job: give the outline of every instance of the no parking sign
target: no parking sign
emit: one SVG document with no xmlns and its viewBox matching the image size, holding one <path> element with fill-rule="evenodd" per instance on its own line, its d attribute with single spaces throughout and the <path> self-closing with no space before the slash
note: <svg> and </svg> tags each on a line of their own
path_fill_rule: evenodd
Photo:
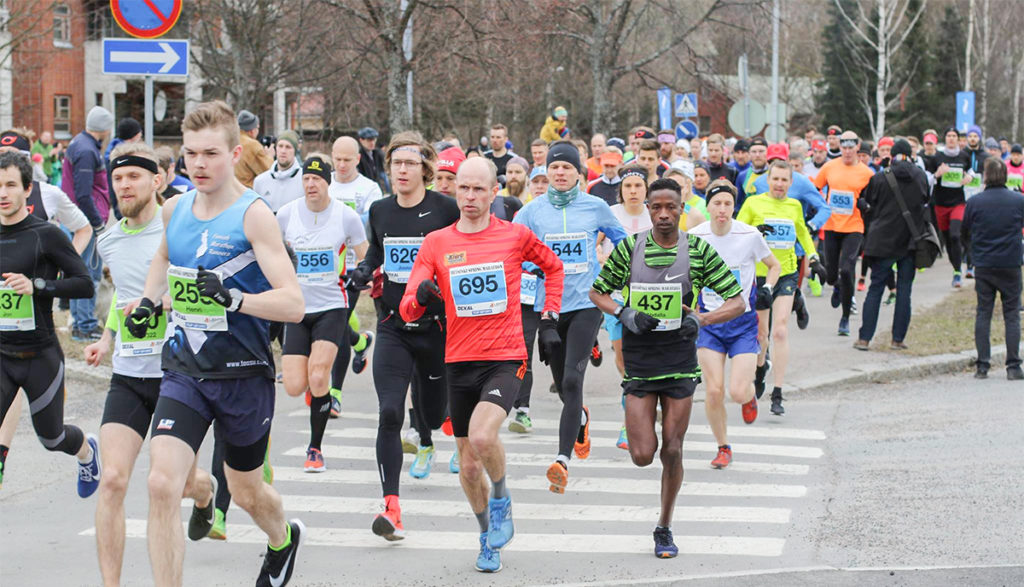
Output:
<svg viewBox="0 0 1024 587">
<path fill-rule="evenodd" d="M 123 30 L 134 37 L 150 39 L 160 37 L 173 28 L 181 14 L 182 10 L 183 0 L 110 0 L 111 11 L 116 22 Z"/>
</svg>

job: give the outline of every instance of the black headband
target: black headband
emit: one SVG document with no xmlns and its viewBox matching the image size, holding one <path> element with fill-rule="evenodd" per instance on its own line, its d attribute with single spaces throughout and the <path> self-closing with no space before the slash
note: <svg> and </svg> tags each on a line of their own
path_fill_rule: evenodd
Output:
<svg viewBox="0 0 1024 587">
<path fill-rule="evenodd" d="M 705 199 L 709 203 L 713 197 L 721 193 L 726 193 L 733 197 L 734 205 L 736 200 L 736 195 L 728 186 L 722 185 L 716 185 L 708 190 L 706 194 Z"/>
<path fill-rule="evenodd" d="M 154 174 L 159 172 L 158 164 L 150 158 L 130 154 L 118 157 L 110 162 L 110 173 L 116 169 L 121 167 L 130 166 L 140 167 Z"/>
<path fill-rule="evenodd" d="M 303 175 L 308 174 L 312 174 L 322 178 L 327 182 L 331 184 L 331 176 L 333 172 L 332 166 L 330 164 L 318 157 L 313 157 L 306 160 L 303 166 Z"/>
<path fill-rule="evenodd" d="M 645 183 L 647 180 L 647 173 L 645 169 L 624 168 L 620 173 L 621 180 L 627 177 L 634 176 L 641 178 Z"/>
</svg>

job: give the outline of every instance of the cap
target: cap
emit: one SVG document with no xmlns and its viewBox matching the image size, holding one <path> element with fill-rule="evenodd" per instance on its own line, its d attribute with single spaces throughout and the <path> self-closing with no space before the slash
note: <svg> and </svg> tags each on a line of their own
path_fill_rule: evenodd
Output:
<svg viewBox="0 0 1024 587">
<path fill-rule="evenodd" d="M 685 159 L 680 159 L 675 161 L 671 164 L 671 168 L 680 170 L 687 177 L 692 181 L 694 180 L 694 166 L 693 162 Z"/>
<path fill-rule="evenodd" d="M 567 116 L 568 114 L 567 109 L 563 106 L 559 106 L 553 109 L 553 114 L 555 118 L 563 116 Z"/>
<path fill-rule="evenodd" d="M 247 110 L 243 109 L 237 114 L 237 120 L 240 130 L 245 131 L 253 130 L 259 126 L 259 117 Z"/>
<path fill-rule="evenodd" d="M 819 139 L 817 140 L 812 140 L 811 145 L 812 150 L 827 150 L 827 143 L 824 141 Z"/>
<path fill-rule="evenodd" d="M 139 122 L 133 118 L 123 118 L 117 125 L 116 137 L 124 141 L 128 140 L 138 135 L 142 132 L 142 128 Z"/>
<path fill-rule="evenodd" d="M 859 148 L 858 153 L 864 153 L 862 154 L 872 155 L 872 150 L 870 146 L 866 143 L 862 143 Z"/>
<path fill-rule="evenodd" d="M 938 143 L 938 138 L 935 133 L 925 133 L 923 137 L 923 143 Z"/>
<path fill-rule="evenodd" d="M 364 127 L 358 131 L 357 135 L 359 139 L 375 139 L 379 137 L 378 131 L 372 127 Z"/>
<path fill-rule="evenodd" d="M 620 165 L 622 162 L 622 156 L 620 153 L 612 151 L 614 152 L 605 152 L 599 157 L 599 161 L 601 165 Z"/>
<path fill-rule="evenodd" d="M 1024 149 L 1021 144 L 1017 143 L 1016 143 L 1011 146 L 1010 153 L 1024 153 Z"/>
<path fill-rule="evenodd" d="M 978 125 L 970 125 L 967 130 L 966 134 L 969 135 L 973 133 L 979 135 L 979 139 L 982 135 L 982 131 Z"/>
<path fill-rule="evenodd" d="M 579 151 L 573 144 L 566 141 L 553 143 L 550 147 L 546 159 L 546 166 L 550 166 L 553 162 L 565 162 L 571 164 L 578 172 L 581 168 Z"/>
<path fill-rule="evenodd" d="M 789 146 L 784 143 L 776 143 L 767 147 L 767 161 L 780 160 L 787 160 L 789 155 Z"/>
<path fill-rule="evenodd" d="M 446 171 L 455 174 L 463 161 L 467 158 L 460 148 L 452 146 L 438 153 L 437 171 Z"/>
<path fill-rule="evenodd" d="M 546 178 L 547 174 L 546 166 L 535 166 L 530 173 L 529 178 L 532 181 L 534 178 L 542 176 Z"/>
<path fill-rule="evenodd" d="M 292 130 L 286 130 L 281 133 L 277 139 L 279 141 L 283 140 L 288 142 L 297 152 L 299 149 L 299 140 L 298 136 L 296 132 Z"/>
<path fill-rule="evenodd" d="M 691 153 L 691 145 L 688 139 L 683 138 L 676 141 L 675 146 L 682 148 L 689 154 Z"/>
<path fill-rule="evenodd" d="M 766 140 L 762 137 L 755 137 L 750 140 L 750 147 L 757 146 L 762 146 L 767 147 L 768 145 Z"/>
<path fill-rule="evenodd" d="M 735 144 L 733 148 L 733 152 L 748 152 L 751 145 L 750 139 L 743 138 L 738 140 Z"/>
<path fill-rule="evenodd" d="M 878 142 L 878 147 L 886 146 L 887 145 L 891 147 L 894 145 L 894 138 L 886 136 L 881 138 Z"/>
</svg>

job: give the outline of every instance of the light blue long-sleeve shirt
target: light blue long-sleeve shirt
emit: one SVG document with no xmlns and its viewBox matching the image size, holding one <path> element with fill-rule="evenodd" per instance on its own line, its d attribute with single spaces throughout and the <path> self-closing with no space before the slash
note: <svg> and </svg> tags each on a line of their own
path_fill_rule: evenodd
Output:
<svg viewBox="0 0 1024 587">
<path fill-rule="evenodd" d="M 813 211 L 813 215 L 807 223 L 813 232 L 819 230 L 831 216 L 831 211 L 821 193 L 809 178 L 803 174 L 794 171 L 792 184 L 787 192 L 787 196 L 800 202 L 803 209 L 805 218 Z M 758 194 L 769 192 L 767 174 L 756 179 L 754 185 Z M 795 251 L 798 257 L 803 256 L 804 252 L 802 247 L 797 243 Z"/>
</svg>

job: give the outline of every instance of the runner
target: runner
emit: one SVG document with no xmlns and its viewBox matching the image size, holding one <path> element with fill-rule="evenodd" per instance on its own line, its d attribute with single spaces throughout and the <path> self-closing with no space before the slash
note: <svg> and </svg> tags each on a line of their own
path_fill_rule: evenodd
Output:
<svg viewBox="0 0 1024 587">
<path fill-rule="evenodd" d="M 308 391 L 310 395 L 310 420 L 311 434 L 304 467 L 306 472 L 323 472 L 326 468 L 321 448 L 322 440 L 331 409 L 332 398 L 329 393 L 331 367 L 338 362 L 347 367 L 350 347 L 346 338 L 349 306 L 346 291 L 338 286 L 338 276 L 347 249 L 352 248 L 360 259 L 365 254 L 367 246 L 362 222 L 352 209 L 330 197 L 328 191 L 333 171 L 326 155 L 312 153 L 303 164 L 302 181 L 305 192 L 305 199 L 288 202 L 276 216 L 285 240 L 295 252 L 298 262 L 297 276 L 305 303 L 306 314 L 302 322 L 286 325 L 282 355 L 285 389 L 288 394 L 295 397 Z"/>
<path fill-rule="evenodd" d="M 20 388 L 24 390 L 29 401 L 33 426 L 40 441 L 47 450 L 63 452 L 78 457 L 78 493 L 82 498 L 91 496 L 98 487 L 101 475 L 101 462 L 95 435 L 86 435 L 76 426 L 64 424 L 64 367 L 63 354 L 54 330 L 51 304 L 55 297 L 82 299 L 95 295 L 92 281 L 82 259 L 60 229 L 28 211 L 27 201 L 31 192 L 33 170 L 29 158 L 19 152 L 0 152 L 0 279 L 0 390 L 0 421 L 4 420 Z M 6 449 L 0 455 L 0 464 L 6 459 Z M 57 280 L 58 272 L 63 272 L 63 277 Z"/>
<path fill-rule="evenodd" d="M 658 444 L 655 425 L 657 404 L 661 404 L 663 414 L 661 452 L 662 470 L 661 513 L 654 533 L 655 555 L 661 558 L 672 558 L 679 553 L 672 536 L 671 525 L 675 502 L 683 481 L 682 442 L 689 422 L 693 394 L 701 374 L 697 361 L 695 342 L 701 326 L 731 320 L 743 312 L 742 290 L 728 267 L 707 241 L 678 230 L 682 206 L 679 186 L 673 180 L 657 180 L 650 185 L 648 201 L 653 230 L 626 237 L 615 249 L 594 282 L 589 297 L 602 311 L 616 315 L 624 326 L 622 346 L 626 373 L 622 384 L 626 403 L 626 418 L 630 454 L 634 464 L 643 467 L 652 463 Z M 711 289 L 727 301 L 713 312 L 701 313 L 690 311 L 694 287 Z M 624 307 L 612 299 L 612 293 L 629 287 Z M 678 249 L 681 240 L 686 246 L 685 255 Z"/>
<path fill-rule="evenodd" d="M 591 195 L 601 198 L 610 206 L 614 206 L 618 200 L 620 176 L 618 172 L 622 165 L 622 155 L 616 151 L 607 151 L 600 156 L 599 161 L 603 175 L 588 183 L 586 191 Z"/>
<path fill-rule="evenodd" d="M 707 153 L 707 169 L 712 180 L 723 178 L 735 183 L 738 174 L 736 169 L 726 164 L 725 160 L 724 139 L 720 133 L 716 133 L 709 135 L 706 141 Z"/>
<path fill-rule="evenodd" d="M 821 167 L 829 160 L 828 155 L 828 149 L 825 141 L 822 135 L 816 135 L 810 144 L 812 153 L 812 157 L 804 162 L 802 171 L 805 176 L 812 179 L 816 176 Z"/>
<path fill-rule="evenodd" d="M 959 147 L 959 133 L 955 127 L 949 127 L 944 134 L 945 147 L 926 159 L 926 171 L 934 175 L 933 203 L 938 229 L 942 234 L 949 261 L 953 268 L 952 288 L 962 287 L 961 266 L 962 262 L 961 227 L 966 200 L 964 186 L 971 182 L 971 157 Z"/>
<path fill-rule="evenodd" d="M 546 194 L 549 184 L 546 165 L 536 166 L 531 170 L 530 177 L 530 187 L 529 194 L 523 203 L 525 204 L 540 196 Z"/>
<path fill-rule="evenodd" d="M 197 452 L 212 421 L 222 430 L 225 446 L 225 474 L 232 497 L 268 536 L 268 547 L 256 585 L 285 585 L 290 579 L 305 529 L 297 518 L 286 522 L 278 493 L 264 481 L 262 469 L 274 410 L 274 371 L 267 321 L 293 322 L 303 319 L 304 307 L 301 291 L 273 214 L 256 193 L 240 185 L 232 170 L 242 153 L 236 116 L 224 102 L 205 102 L 185 116 L 182 125 L 186 165 L 197 189 L 167 202 L 162 211 L 165 235 L 152 261 L 141 301 L 129 302 L 128 332 L 137 339 L 146 336 L 151 319 L 159 314 L 162 296 L 170 290 L 172 333 L 162 353 L 163 377 L 151 432 L 150 508 L 147 532 L 155 585 L 181 585 L 184 550 L 179 519 L 180 497 L 195 465 Z"/>
<path fill-rule="evenodd" d="M 569 141 L 558 141 L 550 145 L 547 162 L 550 184 L 547 194 L 534 200 L 516 215 L 514 222 L 528 227 L 550 247 L 563 262 L 566 277 L 557 329 L 563 344 L 554 356 L 541 355 L 541 361 L 550 366 L 554 382 L 563 404 L 559 428 L 559 444 L 557 456 L 546 472 L 551 492 L 564 493 L 568 480 L 568 464 L 573 451 L 582 460 L 590 455 L 589 412 L 583 404 L 583 382 L 588 356 L 592 353 L 596 336 L 602 320 L 601 313 L 586 295 L 599 269 L 595 253 L 597 233 L 602 231 L 614 244 L 626 237 L 622 227 L 603 200 L 581 192 L 579 185 L 581 166 L 578 150 Z M 539 286 L 534 309 L 541 312 L 545 306 Z M 527 340 L 533 339 L 527 324 Z"/>
<path fill-rule="evenodd" d="M 480 551 L 475 568 L 486 573 L 501 570 L 500 551 L 514 536 L 510 497 L 506 484 L 505 453 L 497 434 L 518 392 L 525 371 L 522 326 L 515 304 L 507 304 L 509 296 L 514 300 L 519 296 L 521 265 L 525 262 L 536 264 L 545 275 L 546 300 L 540 323 L 540 343 L 546 354 L 554 355 L 561 344 L 556 331 L 563 279 L 562 262 L 529 229 L 503 221 L 488 212 L 498 190 L 495 166 L 484 160 L 472 160 L 462 165 L 457 177 L 457 199 L 462 215 L 455 225 L 427 234 L 414 264 L 401 304 L 401 317 L 408 322 L 421 319 L 429 306 L 444 301 L 449 330 L 446 342 L 446 362 L 453 429 L 461 457 L 460 481 L 481 528 Z M 489 501 L 487 477 L 492 485 Z"/>
<path fill-rule="evenodd" d="M 798 288 L 798 264 L 794 246 L 799 242 L 807 255 L 812 272 L 820 276 L 825 274 L 804 219 L 803 209 L 797 200 L 787 197 L 792 181 L 792 166 L 784 159 L 773 162 L 769 170 L 769 192 L 749 199 L 736 217 L 739 221 L 763 230 L 770 249 L 781 264 L 781 276 L 771 289 L 772 299 L 770 307 L 758 308 L 760 350 L 754 384 L 757 398 L 761 397 L 765 388 L 765 377 L 768 370 L 773 369 L 774 385 L 771 397 L 771 412 L 775 415 L 784 415 L 782 387 L 789 356 L 788 319 L 793 308 L 794 296 Z M 757 267 L 758 288 L 767 281 L 767 266 L 760 262 Z M 769 335 L 772 341 L 772 361 L 767 360 Z"/>
<path fill-rule="evenodd" d="M 100 428 L 100 454 L 105 469 L 100 484 L 95 518 L 97 550 L 101 574 L 106 585 L 119 586 L 124 553 L 125 533 L 124 499 L 136 460 L 148 431 L 159 394 L 162 375 L 160 354 L 164 343 L 167 321 L 165 313 L 153 318 L 153 327 L 145 337 L 135 338 L 126 330 L 123 309 L 130 300 L 137 299 L 142 293 L 149 264 L 160 244 L 164 229 L 156 194 L 162 184 L 155 152 L 145 142 L 122 143 L 112 151 L 110 167 L 112 184 L 123 219 L 103 234 L 97 242 L 98 253 L 109 268 L 114 290 L 105 330 L 100 340 L 85 347 L 84 356 L 89 365 L 98 366 L 114 344 L 113 371 Z M 212 525 L 217 480 L 197 467 L 185 486 L 183 495 L 195 501 L 189 524 L 189 537 L 196 541 L 206 536 Z"/>
<path fill-rule="evenodd" d="M 768 146 L 766 140 L 761 137 L 756 137 L 751 140 L 749 149 L 750 157 L 750 167 L 739 173 L 736 182 L 738 189 L 738 200 L 736 206 L 737 211 L 741 210 L 745 199 L 758 193 L 755 184 L 756 180 L 767 173 L 768 167 L 767 157 L 768 153 Z"/>
<path fill-rule="evenodd" d="M 394 135 L 387 149 L 386 158 L 396 195 L 371 204 L 369 212 L 369 247 L 366 257 L 350 276 L 352 287 L 360 288 L 369 283 L 375 270 L 382 267 L 382 294 L 375 299 L 378 318 L 373 376 L 379 404 L 379 413 L 376 452 L 386 510 L 374 518 L 372 528 L 374 533 L 390 541 L 404 539 L 399 498 L 399 482 L 403 459 L 401 438 L 406 392 L 415 376 L 412 398 L 417 413 L 426 426 L 420 432 L 418 452 L 410 470 L 412 477 L 423 478 L 429 475 L 435 454 L 432 439 L 423 433 L 438 428 L 444 419 L 446 404 L 444 372 L 445 313 L 442 303 L 431 304 L 423 318 L 407 323 L 399 314 L 401 299 L 423 238 L 431 232 L 449 226 L 459 218 L 458 206 L 454 200 L 425 188 L 435 174 L 436 154 L 417 132 L 406 132 Z"/>
<path fill-rule="evenodd" d="M 280 134 L 276 143 L 276 160 L 270 168 L 257 176 L 253 182 L 253 190 L 259 194 L 275 213 L 286 204 L 303 196 L 302 173 L 302 162 L 298 156 L 298 136 L 294 131 L 288 130 Z"/>
<path fill-rule="evenodd" d="M 437 192 L 450 197 L 454 197 L 455 193 L 455 176 L 459 166 L 467 158 L 459 147 L 452 146 L 443 150 L 438 153 L 438 167 L 433 188 Z"/>
<path fill-rule="evenodd" d="M 777 286 L 781 272 L 781 264 L 756 228 L 733 219 L 736 191 L 733 184 L 724 178 L 711 183 L 708 194 L 708 204 L 712 216 L 711 221 L 692 229 L 689 234 L 702 238 L 718 252 L 743 289 L 744 313 L 725 323 L 707 326 L 700 331 L 697 341 L 697 354 L 706 388 L 705 412 L 718 446 L 718 453 L 710 464 L 718 470 L 727 467 L 732 462 L 732 450 L 727 438 L 727 422 L 725 404 L 725 367 L 727 355 L 732 361 L 729 383 L 729 394 L 732 400 L 742 406 L 742 418 L 749 425 L 757 419 L 758 407 L 753 385 L 760 349 L 757 310 L 768 310 L 772 303 L 772 292 Z M 698 300 L 701 311 L 708 312 L 720 308 L 724 301 L 716 292 L 706 287 L 700 291 Z M 759 263 L 767 269 L 763 284 L 755 288 L 755 278 Z"/>
<path fill-rule="evenodd" d="M 814 178 L 814 184 L 820 190 L 827 186 L 831 216 L 824 226 L 828 277 L 827 282 L 834 286 L 831 301 L 832 308 L 842 307 L 842 315 L 838 328 L 838 336 L 850 336 L 849 319 L 853 302 L 855 268 L 863 241 L 864 223 L 857 203 L 860 194 L 873 175 L 871 169 L 857 160 L 859 139 L 854 131 L 845 131 L 840 137 L 841 157 L 825 164 Z"/>
</svg>

